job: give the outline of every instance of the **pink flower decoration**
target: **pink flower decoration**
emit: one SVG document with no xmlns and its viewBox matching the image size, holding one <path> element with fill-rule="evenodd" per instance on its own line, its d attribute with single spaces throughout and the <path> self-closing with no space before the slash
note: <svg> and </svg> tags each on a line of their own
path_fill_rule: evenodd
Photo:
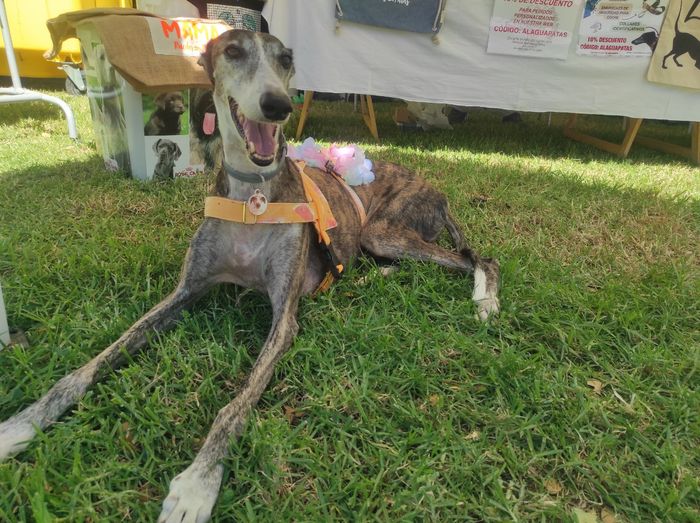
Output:
<svg viewBox="0 0 700 523">
<path fill-rule="evenodd" d="M 309 137 L 300 146 L 288 145 L 288 156 L 294 160 L 303 160 L 310 166 L 326 170 L 333 169 L 344 178 L 349 185 L 359 185 L 371 183 L 375 177 L 372 171 L 372 162 L 366 158 L 363 150 L 354 144 L 344 146 L 332 145 L 328 148 L 323 148 L 315 143 L 314 139 Z"/>
</svg>

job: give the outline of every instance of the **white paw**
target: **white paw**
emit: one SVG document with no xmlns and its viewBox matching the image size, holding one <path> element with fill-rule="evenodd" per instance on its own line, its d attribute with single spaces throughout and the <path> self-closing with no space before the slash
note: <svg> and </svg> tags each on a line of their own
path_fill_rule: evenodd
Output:
<svg viewBox="0 0 700 523">
<path fill-rule="evenodd" d="M 0 424 L 0 461 L 9 457 L 26 449 L 30 442 L 36 434 L 34 427 L 30 423 L 19 421 L 15 421 L 12 417 L 6 421 Z"/>
<path fill-rule="evenodd" d="M 383 277 L 387 277 L 398 271 L 398 266 L 388 265 L 390 266 L 383 266 L 379 268 L 379 274 Z M 368 284 L 373 279 L 373 275 L 362 276 L 358 281 L 358 285 L 364 286 Z"/>
<path fill-rule="evenodd" d="M 162 510 L 157 523 L 204 523 L 209 521 L 213 507 L 217 498 L 223 473 L 223 467 L 219 464 L 204 473 L 202 468 L 193 464 L 171 481 L 169 493 L 163 504 Z"/>
<path fill-rule="evenodd" d="M 497 315 L 500 309 L 500 305 L 499 301 L 497 297 L 493 297 L 489 298 L 485 298 L 480 300 L 475 300 L 476 305 L 477 307 L 478 319 L 483 322 L 488 320 L 490 316 L 491 317 Z"/>
</svg>

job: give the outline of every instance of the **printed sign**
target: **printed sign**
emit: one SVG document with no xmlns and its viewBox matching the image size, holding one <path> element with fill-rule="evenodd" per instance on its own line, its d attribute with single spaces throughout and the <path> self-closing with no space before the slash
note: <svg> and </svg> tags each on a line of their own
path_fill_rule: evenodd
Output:
<svg viewBox="0 0 700 523">
<path fill-rule="evenodd" d="M 573 32 L 579 17 L 583 0 L 496 0 L 491 20 L 487 53 L 563 59 L 567 58 Z"/>
<path fill-rule="evenodd" d="M 580 26 L 577 54 L 582 55 L 627 56 L 650 56 L 655 48 L 658 40 L 659 29 L 666 13 L 669 0 L 586 0 L 584 11 Z"/>
<path fill-rule="evenodd" d="M 191 56 L 199 56 L 205 49 L 207 42 L 222 33 L 230 29 L 226 24 L 205 22 L 194 19 L 169 19 L 147 18 L 155 53 L 162 55 Z"/>
</svg>

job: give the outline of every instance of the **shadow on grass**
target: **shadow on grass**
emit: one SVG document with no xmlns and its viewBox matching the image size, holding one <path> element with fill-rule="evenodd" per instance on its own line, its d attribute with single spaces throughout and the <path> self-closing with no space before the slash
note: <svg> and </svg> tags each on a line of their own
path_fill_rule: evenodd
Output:
<svg viewBox="0 0 700 523">
<path fill-rule="evenodd" d="M 294 462 L 300 478 L 313 463 L 327 469 L 340 461 L 343 471 L 317 472 L 321 480 L 363 481 L 395 453 L 383 450 L 375 460 L 372 429 L 401 449 L 427 434 L 441 456 L 456 449 L 474 449 L 426 468 L 448 477 L 446 500 L 476 493 L 469 509 L 455 503 L 444 519 L 464 517 L 466 509 L 480 517 L 484 501 L 504 505 L 502 485 L 522 483 L 523 501 L 541 511 L 556 510 L 557 519 L 581 499 L 603 500 L 635 520 L 648 520 L 663 507 L 692 507 L 671 476 L 681 461 L 666 460 L 660 473 L 656 446 L 619 435 L 644 431 L 650 441 L 672 440 L 667 433 L 677 434 L 679 456 L 694 440 L 684 419 L 665 403 L 678 404 L 672 385 L 693 372 L 692 336 L 698 303 L 687 289 L 693 268 L 684 265 L 697 244 L 697 204 L 661 197 L 653 191 L 619 187 L 541 168 L 512 167 L 476 157 L 460 160 L 415 152 L 459 148 L 449 133 L 422 135 L 381 151 L 380 156 L 426 173 L 447 193 L 471 244 L 502 261 L 504 318 L 486 330 L 468 318 L 471 281 L 417 265 L 397 283 L 362 286 L 347 280 L 317 301 L 302 302 L 302 341 L 280 365 L 262 403 L 261 427 L 251 422 L 229 466 L 241 474 L 227 481 L 216 511 L 243 514 L 239 500 L 252 500 L 256 510 L 299 510 L 299 497 L 282 495 L 259 471 L 288 444 L 290 456 L 311 448 L 311 459 Z M 105 171 L 97 154 L 85 161 L 30 167 L 4 175 L 1 185 L 0 267 L 11 323 L 28 328 L 33 347 L 25 353 L 0 352 L 0 368 L 9 370 L 0 384 L 0 420 L 25 406 L 51 384 L 101 350 L 174 287 L 188 241 L 200 221 L 207 180 L 195 179 L 166 184 L 144 183 Z M 20 460 L 33 459 L 31 483 L 18 475 L 15 462 L 2 466 L 13 493 L 0 502 L 12 515 L 45 489 L 52 512 L 69 517 L 89 514 L 97 497 L 102 516 L 124 508 L 157 514 L 165 480 L 181 470 L 219 408 L 235 394 L 267 334 L 270 314 L 266 298 L 220 286 L 197 304 L 173 332 L 153 340 L 157 349 L 99 386 L 42 441 L 34 444 Z M 470 402 L 457 404 L 453 416 L 465 420 L 463 431 L 445 422 L 439 403 L 423 412 L 417 405 L 435 391 L 449 408 L 453 393 Z M 280 405 L 296 390 L 306 416 L 296 435 L 288 435 Z M 532 143 L 525 150 L 496 134 L 487 140 L 471 129 L 468 134 L 484 152 L 516 151 L 538 157 Z M 610 387 L 662 407 L 647 419 L 643 410 L 619 413 Z M 551 474 L 566 486 L 554 509 L 537 506 L 546 494 L 539 480 Z M 378 482 L 365 497 L 374 511 L 401 481 Z M 404 455 L 394 467 L 422 480 L 415 467 L 428 446 Z M 353 459 L 347 461 L 333 439 L 348 441 L 334 430 L 345 422 L 353 436 Z M 585 381 L 593 374 L 611 381 L 603 396 L 587 395 Z M 268 426 L 283 426 L 270 451 L 255 451 Z M 332 503 L 351 512 L 354 497 L 342 486 L 334 489 Z M 377 417 L 352 417 L 354 404 L 377 411 Z M 636 389 L 639 372 L 662 391 Z M 406 432 L 382 423 L 405 413 Z M 395 410 L 375 393 L 386 389 L 399 403 Z M 629 454 L 636 456 L 629 472 L 614 461 Z M 407 399 L 400 387 L 414 381 L 421 383 Z M 417 363 L 409 364 L 400 357 L 415 348 Z M 427 338 L 417 346 L 395 333 Z M 372 317 L 389 298 L 400 303 Z M 484 432 L 465 444 L 465 435 L 476 428 Z M 144 510 L 143 483 L 153 491 Z M 325 389 L 306 382 L 338 381 Z M 355 381 L 368 395 L 352 396 Z M 323 507 L 326 501 L 310 497 L 308 505 Z M 367 329 L 367 323 L 380 321 L 387 327 Z M 506 468 L 500 455 L 508 455 L 513 464 Z M 132 426 L 136 436 L 118 434 Z M 304 440 L 306 427 L 315 439 Z M 442 349 L 455 347 L 450 357 Z"/>
<path fill-rule="evenodd" d="M 11 125 L 20 123 L 24 121 L 48 120 L 51 121 L 65 120 L 65 116 L 61 108 L 54 104 L 42 101 L 34 101 L 32 102 L 13 102 L 0 105 L 0 122 L 4 125 Z M 71 101 L 67 100 L 68 105 L 72 106 Z"/>
<path fill-rule="evenodd" d="M 688 160 L 656 151 L 637 145 L 633 146 L 627 159 L 620 159 L 611 154 L 569 139 L 563 135 L 562 128 L 568 115 L 552 113 L 552 126 L 547 126 L 547 113 L 522 113 L 523 121 L 518 123 L 501 123 L 503 111 L 476 108 L 470 109 L 468 118 L 465 123 L 455 125 L 453 130 L 432 130 L 428 132 L 412 129 L 400 129 L 392 120 L 393 110 L 401 104 L 394 102 L 375 103 L 381 145 L 411 147 L 427 151 L 442 150 L 469 151 L 473 153 L 499 153 L 511 156 L 537 157 L 549 159 L 575 159 L 585 163 L 601 161 L 618 164 L 643 164 L 664 165 L 676 163 L 692 165 Z M 310 135 L 318 140 L 332 142 L 354 142 L 372 144 L 373 140 L 363 122 L 359 112 L 354 112 L 352 104 L 340 102 L 320 102 L 313 105 L 301 140 Z M 620 144 L 623 138 L 622 117 L 580 115 L 577 130 Z M 644 121 L 639 134 L 689 147 L 690 137 L 687 124 L 666 124 L 656 121 Z M 286 130 L 287 137 L 295 135 L 300 111 L 296 111 Z"/>
<path fill-rule="evenodd" d="M 453 210 L 468 230 L 466 239 L 486 255 L 499 257 L 505 265 L 504 279 L 515 286 L 529 263 L 536 259 L 545 269 L 562 277 L 560 267 L 583 262 L 604 263 L 614 272 L 645 263 L 656 256 L 656 247 L 671 230 L 677 238 L 663 247 L 666 259 L 686 260 L 697 234 L 698 203 L 663 197 L 651 190 L 614 187 L 601 181 L 584 182 L 581 178 L 541 169 L 494 167 L 477 159 L 454 160 L 442 157 L 417 160 L 415 154 L 405 147 L 388 150 L 387 159 L 424 172 L 449 198 Z M 0 261 L 11 318 L 15 325 L 30 330 L 36 322 L 11 315 L 25 306 L 13 307 L 16 296 L 32 292 L 31 285 L 52 278 L 54 262 L 38 268 L 26 258 L 32 251 L 58 242 L 81 249 L 84 236 L 100 235 L 89 247 L 96 250 L 89 255 L 99 260 L 125 259 L 124 249 L 133 244 L 134 252 L 125 257 L 137 266 L 140 252 L 154 265 L 148 272 L 174 285 L 189 238 L 201 221 L 201 210 L 207 189 L 207 180 L 183 180 L 169 184 L 146 183 L 104 170 L 101 158 L 96 155 L 85 162 L 69 162 L 52 166 L 34 166 L 6 175 L 0 188 L 0 206 L 9 212 L 0 226 L 7 247 Z M 173 242 L 165 251 L 172 257 L 158 258 L 151 252 L 167 241 Z M 111 271 L 134 277 L 115 262 Z M 129 317 L 135 321 L 145 308 L 137 306 Z M 258 307 L 267 300 L 257 296 L 252 305 Z M 149 297 L 151 306 L 166 294 Z M 76 268 L 76 282 L 87 277 Z M 66 292 L 71 292 L 71 280 L 64 282 Z M 646 238 L 652 247 L 639 248 Z M 232 296 L 229 290 L 215 296 Z"/>
</svg>

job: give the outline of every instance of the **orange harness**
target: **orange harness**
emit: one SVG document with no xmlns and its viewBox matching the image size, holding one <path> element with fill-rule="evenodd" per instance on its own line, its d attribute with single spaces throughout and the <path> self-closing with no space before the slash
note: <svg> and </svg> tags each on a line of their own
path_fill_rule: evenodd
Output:
<svg viewBox="0 0 700 523">
<path fill-rule="evenodd" d="M 243 201 L 220 197 L 206 197 L 204 212 L 205 217 L 215 218 L 249 225 L 262 224 L 313 223 L 327 258 L 329 269 L 324 278 L 315 291 L 314 295 L 328 289 L 335 279 L 340 278 L 344 268 L 335 256 L 327 230 L 337 227 L 337 222 L 323 193 L 314 181 L 304 172 L 305 162 L 301 161 L 293 161 L 292 163 L 300 176 L 307 202 L 293 203 L 267 203 L 264 211 L 256 214 L 252 212 L 248 201 Z M 367 216 L 362 203 L 353 189 L 338 175 L 331 171 L 346 189 L 356 208 L 360 219 L 363 224 Z"/>
</svg>

